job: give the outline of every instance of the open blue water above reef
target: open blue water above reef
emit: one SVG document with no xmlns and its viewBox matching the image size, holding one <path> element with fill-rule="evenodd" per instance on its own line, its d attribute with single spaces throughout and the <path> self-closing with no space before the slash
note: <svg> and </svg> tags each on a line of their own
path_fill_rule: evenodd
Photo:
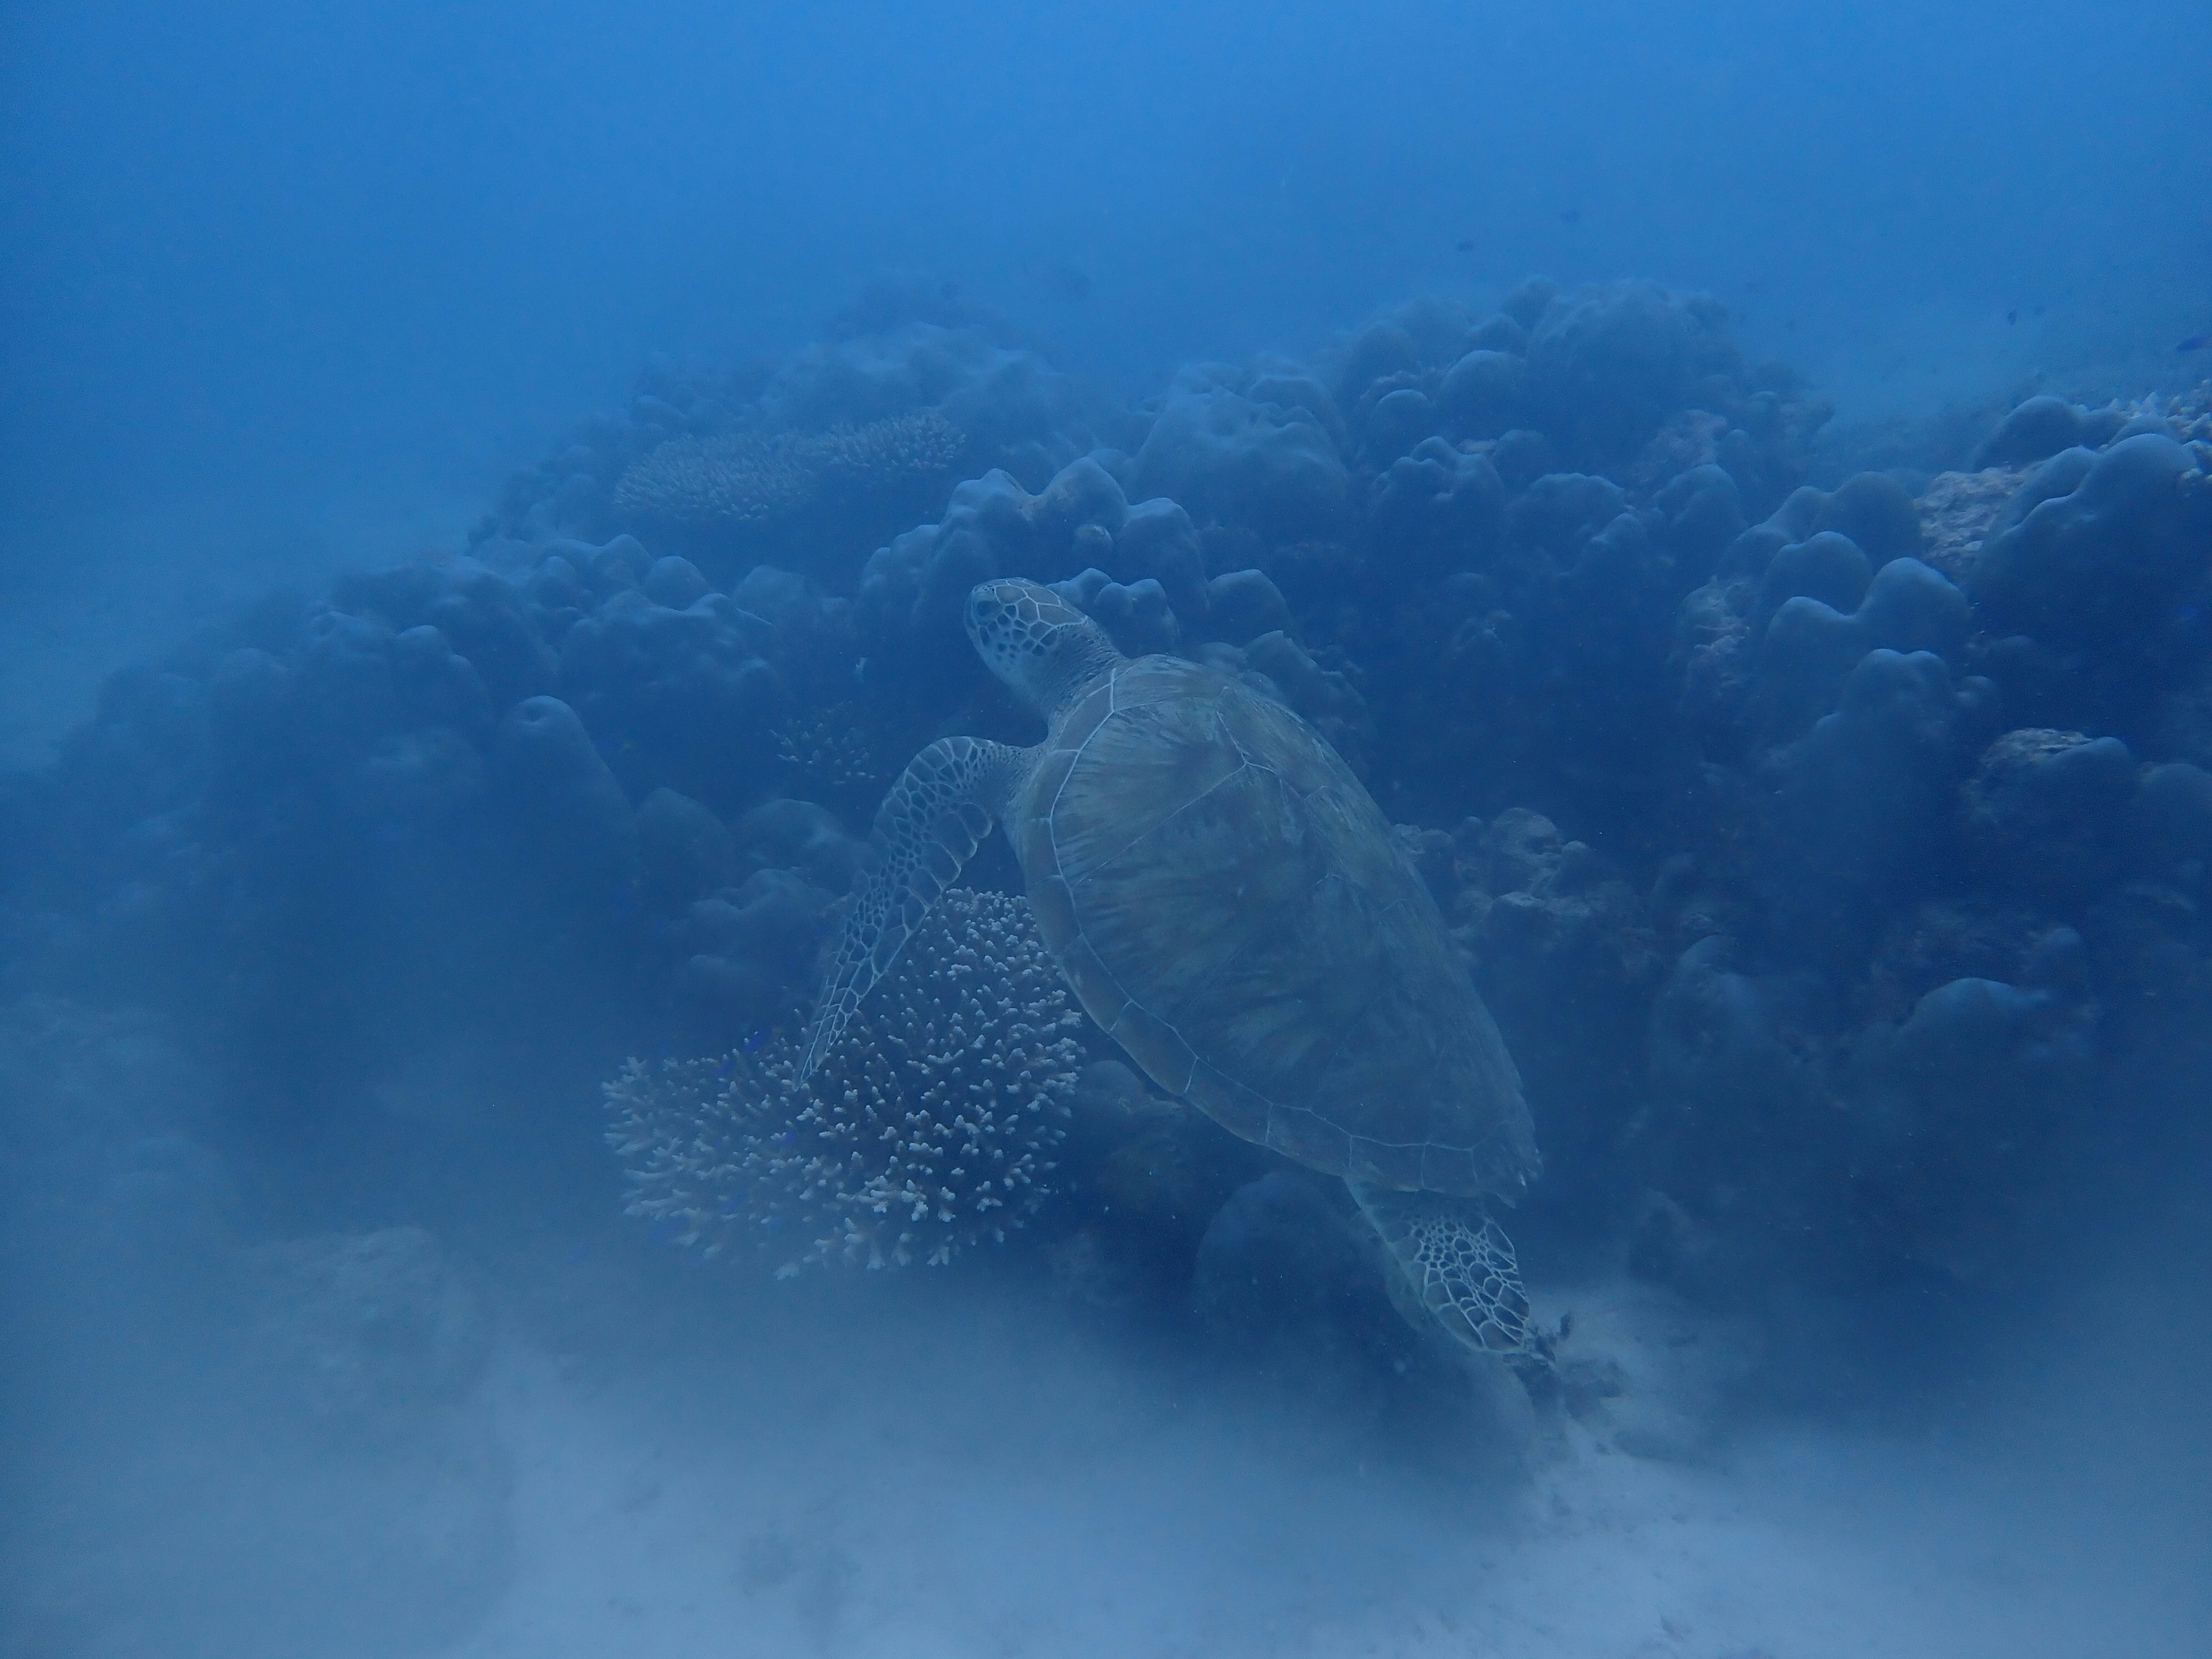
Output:
<svg viewBox="0 0 2212 1659">
<path fill-rule="evenodd" d="M 0 1656 L 49 1659 L 1454 1654 L 1504 1659 L 2193 1655 L 2212 1627 L 2212 21 L 2199 6 L 1672 4 L 1036 7 L 174 6 L 16 7 L 5 20 L 0 491 Z M 817 1068 L 805 1047 L 825 981 L 869 988 Z M 889 917 L 877 977 L 841 942 Z M 1439 1278 L 1443 1239 L 1488 1289 Z"/>
</svg>

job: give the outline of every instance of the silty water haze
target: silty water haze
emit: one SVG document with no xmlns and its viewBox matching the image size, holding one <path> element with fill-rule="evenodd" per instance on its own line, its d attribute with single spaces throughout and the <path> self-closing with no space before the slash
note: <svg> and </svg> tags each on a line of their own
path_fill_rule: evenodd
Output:
<svg viewBox="0 0 2212 1659">
<path fill-rule="evenodd" d="M 2185 1655 L 2208 1625 L 2205 1031 L 2212 1029 L 2212 353 L 2203 8 L 1321 5 L 1162 7 L 17 7 L 6 21 L 0 411 L 0 1342 L 8 1512 L 0 1649 L 54 1656 L 643 1654 Z M 818 1080 L 796 1064 L 878 807 L 911 757 L 951 733 L 1025 748 L 1042 734 L 963 635 L 969 588 L 994 577 L 1045 583 L 1124 653 L 1194 664 L 1341 756 L 1434 908 L 1440 975 L 1468 975 L 1517 1066 L 1543 1173 L 1508 1211 L 1541 1362 L 1509 1368 L 1453 1342 L 1326 1164 L 1229 1133 L 1087 1018 L 995 832 L 871 994 Z"/>
</svg>

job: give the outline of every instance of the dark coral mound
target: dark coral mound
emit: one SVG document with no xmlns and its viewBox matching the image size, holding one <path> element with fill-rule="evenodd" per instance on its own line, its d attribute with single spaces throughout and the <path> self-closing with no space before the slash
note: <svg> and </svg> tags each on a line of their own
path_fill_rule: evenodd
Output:
<svg viewBox="0 0 2212 1659">
<path fill-rule="evenodd" d="M 519 477 L 465 552 L 346 580 L 312 605 L 271 601 L 173 660 L 120 673 L 54 766 L 4 791 L 12 988 L 162 1007 L 228 1064 L 231 1145 L 356 1183 L 363 1211 L 426 1188 L 425 1151 L 524 1146 L 498 1166 L 526 1188 L 592 1170 L 591 1091 L 625 1053 L 714 1054 L 793 1028 L 811 1000 L 817 951 L 881 791 L 921 742 L 956 729 L 1025 742 L 1036 734 L 967 651 L 957 610 L 975 581 L 1017 574 L 1054 584 L 1131 652 L 1177 651 L 1243 677 L 1310 720 L 1367 778 L 1446 910 L 1528 1079 L 1548 1173 L 1522 1227 L 1524 1255 L 1606 1250 L 1694 1293 L 1755 1304 L 1779 1285 L 1987 1300 L 2033 1280 L 2100 1146 L 2159 1134 L 2151 1065 L 2207 1007 L 2212 857 L 2212 501 L 2200 428 L 2164 411 L 2024 404 L 1990 433 L 1978 473 L 1808 478 L 1824 406 L 1784 370 L 1746 361 L 1713 302 L 1637 283 L 1569 291 L 1533 280 L 1486 313 L 1429 301 L 1389 312 L 1312 358 L 1193 366 L 1141 406 L 1110 408 L 984 319 L 889 292 L 847 315 L 828 343 L 727 375 L 651 374 L 633 400 Z M 1074 1125 L 1053 1261 L 1118 1285 L 1103 1248 L 1184 1283 L 1207 1218 L 1174 1211 L 1149 1244 L 1082 1210 L 1145 1167 L 1199 1206 L 1266 1173 L 1128 1109 L 1103 1138 Z M 541 1100 L 521 1133 L 500 1102 Z"/>
</svg>

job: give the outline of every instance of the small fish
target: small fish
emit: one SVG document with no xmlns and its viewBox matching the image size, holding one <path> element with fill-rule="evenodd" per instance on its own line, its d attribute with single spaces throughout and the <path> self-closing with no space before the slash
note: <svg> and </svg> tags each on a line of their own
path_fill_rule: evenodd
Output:
<svg viewBox="0 0 2212 1659">
<path fill-rule="evenodd" d="M 1581 210 L 1577 208 L 1570 208 L 1561 211 L 1558 216 L 1561 222 L 1570 225 L 1576 225 L 1581 222 L 1583 216 Z"/>
<path fill-rule="evenodd" d="M 2179 342 L 2175 348 L 2176 355 L 2185 355 L 2212 347 L 2212 334 L 2200 333 L 2187 337 Z"/>
<path fill-rule="evenodd" d="M 2016 307 L 2008 310 L 2006 315 L 2006 319 L 2008 325 L 2016 325 L 2019 319 L 2019 313 Z"/>
<path fill-rule="evenodd" d="M 1460 240 L 1455 245 L 1455 251 L 1464 253 L 1474 252 L 1475 243 L 1472 239 Z"/>
</svg>

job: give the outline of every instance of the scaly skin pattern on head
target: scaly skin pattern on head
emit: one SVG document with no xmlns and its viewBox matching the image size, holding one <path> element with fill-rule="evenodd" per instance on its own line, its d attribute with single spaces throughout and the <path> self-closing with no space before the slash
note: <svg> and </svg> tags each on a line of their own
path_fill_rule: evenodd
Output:
<svg viewBox="0 0 2212 1659">
<path fill-rule="evenodd" d="M 988 667 L 1036 712 L 1050 720 L 1091 684 L 1124 659 L 1101 628 L 1087 616 L 1040 584 L 1007 578 L 980 584 L 969 593 L 964 620 L 969 637 Z"/>
</svg>

